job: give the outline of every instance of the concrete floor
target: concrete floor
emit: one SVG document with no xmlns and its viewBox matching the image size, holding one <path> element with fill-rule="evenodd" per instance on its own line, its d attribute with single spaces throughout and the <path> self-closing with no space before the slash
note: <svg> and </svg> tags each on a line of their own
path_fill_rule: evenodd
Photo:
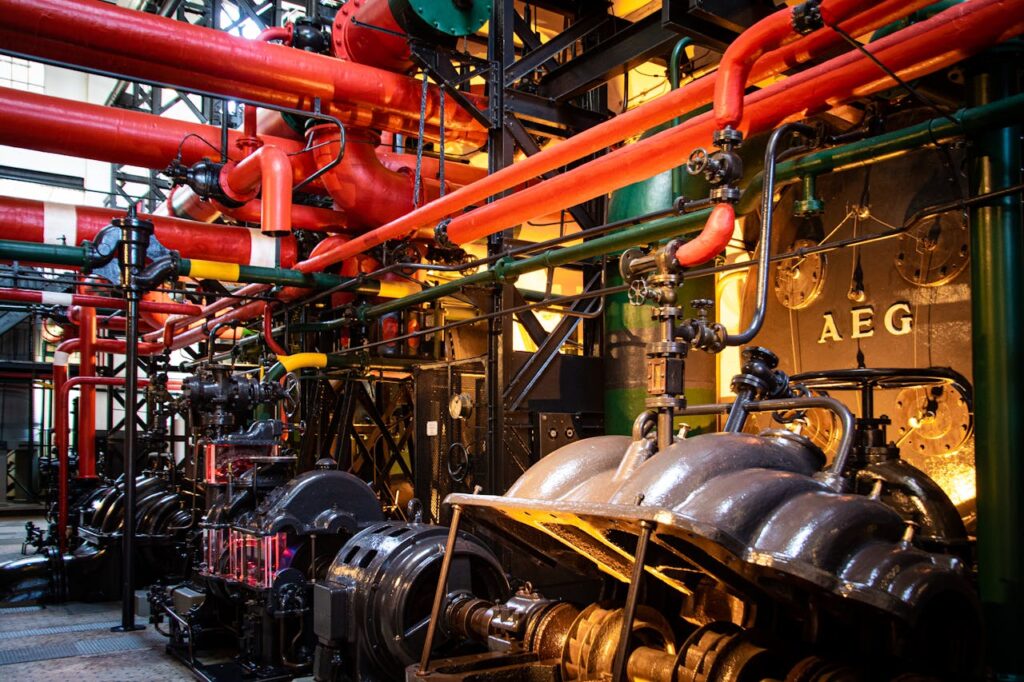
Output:
<svg viewBox="0 0 1024 682">
<path fill-rule="evenodd" d="M 69 604 L 0 609 L 0 680 L 80 682 L 176 681 L 194 679 L 186 668 L 164 653 L 165 638 L 150 627 L 135 633 L 116 633 L 109 630 L 120 621 L 120 603 L 103 603 L 97 604 L 69 603 Z M 0 562 L 20 558 L 25 522 L 32 519 L 38 526 L 45 522 L 39 517 L 10 517 L 0 519 Z"/>
</svg>

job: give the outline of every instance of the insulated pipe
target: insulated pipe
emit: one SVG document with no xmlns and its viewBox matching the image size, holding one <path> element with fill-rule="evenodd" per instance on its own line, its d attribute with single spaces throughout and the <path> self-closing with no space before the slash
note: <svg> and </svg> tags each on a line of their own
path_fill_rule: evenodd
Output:
<svg viewBox="0 0 1024 682">
<path fill-rule="evenodd" d="M 260 229 L 264 235 L 278 237 L 289 235 L 291 231 L 292 189 L 292 166 L 288 155 L 276 146 L 264 145 L 238 163 L 228 163 L 221 169 L 220 182 L 221 190 L 230 198 L 240 203 L 252 201 L 259 192 L 261 198 Z"/>
<path fill-rule="evenodd" d="M 25 289 L 5 288 L 0 288 L 0 300 L 13 301 L 46 305 L 69 306 L 79 306 L 85 309 L 91 309 L 100 308 L 118 310 L 122 310 L 126 307 L 123 299 L 91 295 Z M 170 314 L 185 314 L 192 315 L 201 313 L 202 307 L 195 304 L 161 302 L 157 301 L 141 301 L 141 311 L 148 312 Z"/>
<path fill-rule="evenodd" d="M 178 252 L 185 257 L 233 262 L 241 265 L 276 266 L 290 267 L 295 263 L 297 252 L 295 240 L 291 237 L 276 239 L 263 235 L 258 231 L 243 227 L 217 226 L 167 217 L 142 215 L 155 224 L 155 238 L 167 248 Z M 0 239 L 13 240 L 41 245 L 79 245 L 82 241 L 95 239 L 97 233 L 115 218 L 123 217 L 126 212 L 115 209 L 80 206 L 0 197 Z M 313 213 L 309 219 L 317 219 L 319 214 Z"/>
<path fill-rule="evenodd" d="M 78 434 L 79 478 L 88 479 L 96 479 L 95 431 L 96 427 L 96 390 L 84 380 L 79 405 Z M 79 375 L 82 379 L 95 377 L 95 355 L 94 346 L 97 339 L 97 329 L 96 310 L 92 308 L 85 308 L 80 311 L 79 336 L 81 340 Z"/>
<path fill-rule="evenodd" d="M 297 204 L 292 204 L 290 218 L 293 229 L 297 229 L 324 232 L 347 232 L 351 230 L 345 212 Z M 260 223 L 262 218 L 262 202 L 257 199 L 248 202 L 242 206 L 237 208 L 225 206 L 215 201 L 211 202 L 220 212 L 237 221 L 253 223 Z"/>
<path fill-rule="evenodd" d="M 432 228 L 445 218 L 474 204 L 594 153 L 712 101 L 716 77 L 712 74 L 680 88 L 577 134 L 568 140 L 547 147 L 540 152 L 504 168 L 401 217 L 382 228 L 388 236 L 384 240 L 403 237 L 420 226 Z M 756 62 L 750 78 L 755 81 L 781 74 L 843 43 L 833 31 L 819 31 L 766 55 Z M 843 24 L 844 29 L 854 36 L 878 28 L 930 4 L 934 0 L 889 0 L 880 3 Z M 383 242 L 367 243 L 369 248 Z"/>
<path fill-rule="evenodd" d="M 276 45 L 236 37 L 223 32 L 141 12 L 124 9 L 94 0 L 0 0 L 0 12 L 8 33 L 24 35 L 18 46 L 32 50 L 34 41 L 48 40 L 109 55 L 108 61 L 95 64 L 101 68 L 117 68 L 118 59 L 140 60 L 139 69 L 123 75 L 150 79 L 155 72 L 166 76 L 163 65 L 171 64 L 188 78 L 174 83 L 186 87 L 207 85 L 209 78 L 220 79 L 228 89 L 217 90 L 226 96 L 246 96 L 245 88 L 231 87 L 232 81 L 291 95 L 289 106 L 311 110 L 317 97 L 325 112 L 353 105 L 419 118 L 421 107 L 421 84 L 414 78 L 359 64 Z M 480 124 L 467 112 L 455 106 L 445 108 L 446 127 L 453 139 L 461 132 L 482 133 Z M 426 102 L 426 120 L 435 126 L 440 122 L 439 90 L 431 85 Z"/>
<path fill-rule="evenodd" d="M 449 239 L 458 244 L 467 243 L 539 215 L 557 211 L 606 193 L 621 186 L 655 175 L 679 164 L 680 150 L 692 149 L 710 141 L 716 123 L 710 111 L 673 128 L 627 146 L 543 182 L 452 219 L 446 231 Z M 880 60 L 905 78 L 919 77 L 956 63 L 992 44 L 1014 37 L 1024 31 L 1024 3 L 1007 0 L 971 0 L 872 44 L 871 51 Z M 892 81 L 878 66 L 858 51 L 851 51 L 748 96 L 742 128 L 748 136 L 772 127 L 790 116 L 803 116 L 892 86 Z M 338 253 L 371 238 L 372 232 L 345 245 Z"/>
<path fill-rule="evenodd" d="M 80 102 L 0 87 L 0 143 L 16 147 L 162 170 L 180 155 L 182 163 L 189 165 L 207 158 L 219 156 L 220 127 L 179 121 L 146 113 Z M 288 153 L 293 164 L 293 182 L 300 182 L 317 170 L 311 153 L 303 153 L 304 143 L 293 140 L 264 136 L 263 141 Z M 246 141 L 242 131 L 228 130 L 229 152 Z M 234 161 L 243 157 L 236 153 Z M 310 186 L 319 187 L 315 181 Z"/>
<path fill-rule="evenodd" d="M 767 52 L 797 40 L 800 36 L 794 29 L 794 7 L 786 7 L 761 20 L 745 31 L 729 45 L 720 62 L 715 84 L 714 101 L 715 122 L 720 130 L 727 127 L 736 128 L 742 119 L 745 92 L 754 64 Z M 865 0 L 834 0 L 820 3 L 819 11 L 826 26 L 842 23 L 856 10 L 870 3 Z M 814 0 L 806 0 L 805 6 Z"/>
<path fill-rule="evenodd" d="M 54 413 L 55 423 L 55 442 L 58 454 L 59 468 L 58 501 L 58 518 L 57 531 L 61 552 L 67 551 L 68 507 L 68 488 L 69 470 L 67 417 L 69 393 L 72 388 L 81 385 L 83 391 L 90 389 L 94 391 L 94 386 L 123 386 L 126 380 L 121 377 L 108 377 L 80 376 L 66 380 L 59 388 L 54 385 L 55 399 Z M 140 380 L 139 385 L 144 387 L 149 382 L 145 380 Z M 59 430 L 57 426 L 58 415 L 62 415 Z M 82 421 L 80 416 L 79 422 L 81 434 Z M 80 452 L 80 470 L 82 460 Z"/>
<path fill-rule="evenodd" d="M 339 209 L 343 210 L 353 221 L 367 227 L 375 227 L 395 219 L 409 212 L 428 195 L 428 183 L 421 182 L 419 201 L 414 203 L 415 169 L 406 167 L 397 172 L 384 167 L 375 150 L 379 143 L 379 134 L 369 130 L 350 130 L 346 131 L 344 156 L 341 162 L 320 178 Z M 337 130 L 333 125 L 315 126 L 311 132 L 313 155 L 320 167 L 337 157 L 340 142 Z M 436 190 L 429 193 L 432 198 L 439 194 Z"/>
<path fill-rule="evenodd" d="M 463 243 L 535 215 L 552 212 L 636 180 L 641 179 L 678 165 L 677 149 L 694 147 L 710 137 L 714 124 L 712 114 L 704 114 L 683 125 L 617 151 L 454 220 L 447 233 L 455 241 L 456 221 L 463 220 L 457 239 Z M 957 61 L 991 43 L 1006 39 L 1024 30 L 1024 8 L 1008 0 L 973 0 L 877 42 L 872 50 L 891 67 L 908 72 L 912 77 L 929 73 Z M 747 109 L 748 127 L 758 130 L 774 126 L 782 118 L 889 87 L 891 81 L 869 60 L 858 52 L 848 53 L 754 94 Z M 417 222 L 403 224 L 400 220 L 344 243 L 340 243 L 320 255 L 296 265 L 302 271 L 323 269 L 391 239 L 404 236 Z M 247 305 L 224 316 L 231 320 L 247 319 L 259 314 L 262 306 Z M 186 335 L 174 341 L 175 348 L 200 339 Z M 484 230 L 481 218 L 491 219 Z M 474 215 L 471 225 L 464 219 Z M 672 93 L 685 93 L 686 87 Z"/>
<path fill-rule="evenodd" d="M 734 206 L 730 203 L 718 203 L 714 207 L 703 230 L 696 237 L 682 245 L 675 251 L 675 259 L 681 267 L 689 267 L 701 264 L 713 258 L 725 249 L 735 230 L 735 213 Z"/>
</svg>

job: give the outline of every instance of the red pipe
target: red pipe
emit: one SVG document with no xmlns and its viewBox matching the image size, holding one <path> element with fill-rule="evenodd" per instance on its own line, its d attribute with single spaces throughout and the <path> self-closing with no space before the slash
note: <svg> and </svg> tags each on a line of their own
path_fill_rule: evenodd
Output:
<svg viewBox="0 0 1024 682">
<path fill-rule="evenodd" d="M 55 443 L 57 448 L 59 464 L 58 509 L 58 538 L 62 552 L 67 551 L 68 506 L 68 483 L 69 473 L 67 412 L 70 389 L 81 384 L 83 393 L 88 390 L 95 392 L 94 386 L 123 386 L 126 380 L 122 377 L 107 377 L 79 376 L 63 382 L 59 389 L 54 385 L 55 399 L 54 413 L 55 419 Z M 79 434 L 81 439 L 84 414 L 80 410 L 79 425 Z M 80 477 L 82 477 L 83 455 L 80 451 L 79 456 Z M 140 379 L 137 385 L 141 388 L 148 385 L 148 380 Z M 62 415 L 61 428 L 57 427 L 58 417 Z M 95 478 L 95 470 L 93 461 L 93 473 L 91 477 Z M 93 421 L 92 426 L 94 432 L 95 426 Z"/>
<path fill-rule="evenodd" d="M 180 252 L 183 257 L 248 265 L 291 267 L 296 262 L 297 248 L 293 236 L 275 239 L 264 236 L 258 231 L 243 227 L 217 226 L 161 216 L 142 216 L 154 223 L 156 237 L 166 248 Z M 124 212 L 114 209 L 78 206 L 0 197 L 0 239 L 40 243 L 76 245 L 85 240 L 93 240 L 98 232 L 115 218 L 124 216 Z"/>
<path fill-rule="evenodd" d="M 24 302 L 50 305 L 73 306 L 80 306 L 87 309 L 106 308 L 117 310 L 125 310 L 126 304 L 123 299 L 83 294 L 70 294 L 45 291 L 7 288 L 0 288 L 0 300 Z M 140 301 L 140 309 L 145 312 L 194 315 L 201 313 L 202 307 L 194 304 L 145 301 Z M 83 318 L 82 324 L 87 324 Z"/>
<path fill-rule="evenodd" d="M 559 210 L 679 165 L 679 152 L 706 143 L 715 128 L 712 112 L 707 113 L 635 144 L 629 145 L 577 168 L 453 219 L 448 228 L 448 238 L 457 243 L 465 243 L 536 216 Z M 880 40 L 871 47 L 880 60 L 909 77 L 918 77 L 959 61 L 993 43 L 1007 39 L 1024 31 L 1024 5 L 1010 0 L 971 0 Z M 893 82 L 864 56 L 855 50 L 762 90 L 749 98 L 745 123 L 748 132 L 769 129 L 787 117 L 802 114 L 890 87 Z M 384 242 L 407 235 L 401 219 L 346 242 L 332 242 L 322 253 L 296 265 L 297 270 L 322 270 Z M 230 321 L 258 315 L 259 310 L 247 305 L 224 317 Z"/>
<path fill-rule="evenodd" d="M 96 426 L 96 404 L 95 389 L 85 384 L 82 388 L 79 413 L 78 443 L 79 459 L 79 478 L 88 479 L 96 478 L 95 432 Z M 96 312 L 94 308 L 84 308 L 81 312 L 79 327 L 79 337 L 81 341 L 79 372 L 80 378 L 95 378 L 95 354 L 94 347 L 97 337 L 97 329 Z"/>
<path fill-rule="evenodd" d="M 546 181 L 452 219 L 447 231 L 450 240 L 461 245 L 523 222 L 536 215 L 551 213 L 677 166 L 687 150 L 706 144 L 717 126 L 710 111 L 660 133 L 617 150 Z M 1024 31 L 1024 3 L 1007 0 L 970 0 L 871 44 L 871 50 L 879 59 L 906 79 L 919 77 L 960 61 L 994 43 L 1008 39 Z M 806 116 L 892 86 L 892 80 L 870 60 L 855 50 L 749 95 L 740 127 L 748 135 L 770 129 L 791 116 Z M 379 239 L 386 228 L 362 236 L 338 250 L 333 257 L 323 259 L 322 267 L 349 256 L 348 247 L 357 243 L 360 248 Z"/>
<path fill-rule="evenodd" d="M 223 214 L 237 221 L 260 224 L 262 217 L 262 202 L 258 199 L 254 199 L 239 207 L 228 207 L 217 201 L 201 199 L 192 189 L 186 186 L 176 186 L 171 191 L 169 198 L 154 213 L 158 215 L 166 215 L 203 223 L 213 222 Z M 343 232 L 350 230 L 344 212 L 297 204 L 292 204 L 290 220 L 293 228 L 314 231 Z"/>
<path fill-rule="evenodd" d="M 257 36 L 256 40 L 263 42 L 279 41 L 286 45 L 290 45 L 292 38 L 293 28 L 290 24 L 284 27 L 269 27 L 265 29 Z"/>
<path fill-rule="evenodd" d="M 403 168 L 396 172 L 388 169 L 381 162 L 376 152 L 380 135 L 370 130 L 350 129 L 346 131 L 346 142 L 343 161 L 322 176 L 323 182 L 338 208 L 344 211 L 354 223 L 366 227 L 375 227 L 406 214 L 414 208 L 415 170 L 410 168 Z M 339 141 L 338 132 L 332 125 L 316 126 L 311 130 L 313 153 L 319 166 L 324 166 L 337 156 Z M 420 187 L 420 198 L 438 195 L 436 182 L 429 189 L 426 181 Z"/>
<path fill-rule="evenodd" d="M 382 228 L 385 240 L 404 237 L 419 227 L 432 228 L 444 218 L 493 196 L 534 179 L 542 174 L 562 167 L 687 112 L 711 102 L 715 85 L 715 75 L 711 74 L 580 133 L 563 142 L 551 145 L 540 152 L 472 183 L 393 221 Z M 843 40 L 832 31 L 819 31 L 768 54 L 758 60 L 751 74 L 751 80 L 756 81 L 781 74 L 841 44 Z M 932 4 L 933 0 L 887 0 L 850 19 L 843 27 L 855 36 L 890 23 L 918 9 Z M 367 249 L 383 242 L 369 239 Z"/>
<path fill-rule="evenodd" d="M 732 204 L 720 203 L 715 205 L 702 232 L 696 237 L 682 245 L 676 251 L 675 257 L 680 266 L 687 267 L 698 265 L 710 260 L 723 251 L 733 235 L 735 226 L 735 211 Z"/>
<path fill-rule="evenodd" d="M 738 126 L 742 118 L 744 94 L 754 65 L 765 53 L 798 39 L 800 34 L 795 33 L 793 25 L 793 8 L 786 7 L 765 18 L 746 30 L 730 44 L 722 58 L 715 83 L 714 108 L 716 124 L 719 129 Z M 832 25 L 843 21 L 859 7 L 868 4 L 865 0 L 832 0 L 821 3 L 820 11 L 827 24 Z M 832 33 L 831 28 L 823 30 Z"/>
<path fill-rule="evenodd" d="M 269 302 L 264 305 L 263 318 L 263 333 L 265 342 L 270 350 L 277 356 L 284 356 L 288 355 L 287 350 L 280 345 L 273 337 L 273 312 L 274 302 Z"/>
<path fill-rule="evenodd" d="M 60 56 L 66 57 L 77 48 L 95 51 L 95 56 L 108 55 L 104 61 L 84 64 L 121 71 L 124 75 L 144 78 L 167 77 L 169 63 L 181 78 L 172 79 L 176 85 L 205 88 L 211 79 L 218 79 L 218 93 L 242 98 L 251 93 L 237 84 L 246 84 L 289 95 L 290 106 L 312 110 L 314 98 L 319 98 L 325 111 L 353 105 L 419 118 L 421 103 L 421 84 L 415 79 L 353 62 L 340 63 L 336 59 L 276 45 L 242 39 L 226 33 L 91 0 L 0 0 L 0 16 L 4 16 L 5 30 L 17 44 L 6 43 L 12 49 L 42 57 L 47 50 L 39 41 L 53 41 Z M 450 129 L 453 141 L 460 132 L 475 132 L 479 140 L 483 128 L 470 114 L 455 105 L 445 108 L 446 132 Z M 430 86 L 426 106 L 427 121 L 433 125 L 439 124 L 439 89 Z M 119 67 L 129 65 L 136 67 L 126 72 Z M 133 64 L 120 64 L 121 60 L 137 61 Z"/>
<path fill-rule="evenodd" d="M 288 155 L 276 146 L 265 145 L 238 163 L 229 163 L 222 168 L 220 179 L 221 189 L 232 199 L 241 202 L 247 202 L 255 198 L 257 193 L 261 193 L 261 230 L 265 235 L 277 237 L 291 234 L 292 190 L 292 166 Z"/>
<path fill-rule="evenodd" d="M 355 0 L 343 4 L 336 14 L 331 32 L 333 54 L 340 58 L 396 72 L 408 72 L 413 66 L 408 40 L 403 29 L 398 23 L 391 11 L 388 0 Z"/>
</svg>

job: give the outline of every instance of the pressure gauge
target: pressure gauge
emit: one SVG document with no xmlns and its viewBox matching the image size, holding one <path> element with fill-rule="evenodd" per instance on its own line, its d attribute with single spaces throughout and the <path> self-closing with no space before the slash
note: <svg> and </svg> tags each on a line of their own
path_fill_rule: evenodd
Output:
<svg viewBox="0 0 1024 682">
<path fill-rule="evenodd" d="M 473 406 L 473 397 L 468 393 L 460 393 L 452 397 L 449 403 L 449 413 L 453 419 L 466 419 L 472 414 Z"/>
<path fill-rule="evenodd" d="M 774 285 L 777 300 L 785 307 L 792 310 L 799 310 L 809 306 L 820 297 L 824 287 L 827 261 L 824 253 L 816 253 L 784 260 L 778 263 L 776 267 Z M 792 244 L 788 251 L 817 246 L 815 242 L 801 238 Z"/>
<path fill-rule="evenodd" d="M 915 227 L 900 237 L 894 263 L 897 272 L 908 282 L 923 287 L 936 287 L 949 283 L 964 271 L 969 262 L 969 236 L 966 221 L 962 212 L 950 211 L 918 222 Z"/>
<path fill-rule="evenodd" d="M 915 463 L 936 455 L 950 455 L 964 446 L 972 434 L 973 425 L 970 407 L 959 391 L 948 385 L 906 387 L 897 394 L 893 419 L 894 436 L 903 456 Z"/>
</svg>

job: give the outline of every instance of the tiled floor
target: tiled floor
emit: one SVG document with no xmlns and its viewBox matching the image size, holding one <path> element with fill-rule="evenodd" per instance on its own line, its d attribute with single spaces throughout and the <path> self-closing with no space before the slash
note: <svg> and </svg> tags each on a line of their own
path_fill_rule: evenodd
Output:
<svg viewBox="0 0 1024 682">
<path fill-rule="evenodd" d="M 186 668 L 164 653 L 165 639 L 150 626 L 140 632 L 118 633 L 109 630 L 121 620 L 119 603 L 86 604 L 68 604 L 0 610 L 0 680 L 74 682 L 112 682 L 193 680 Z M 0 519 L 0 562 L 19 558 L 26 520 L 35 520 L 38 526 L 43 520 L 22 517 Z"/>
</svg>

